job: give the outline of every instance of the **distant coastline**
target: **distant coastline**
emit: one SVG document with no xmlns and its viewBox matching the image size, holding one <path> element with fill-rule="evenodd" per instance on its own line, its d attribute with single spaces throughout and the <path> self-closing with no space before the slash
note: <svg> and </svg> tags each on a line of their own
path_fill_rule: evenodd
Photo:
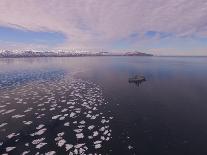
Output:
<svg viewBox="0 0 207 155">
<path fill-rule="evenodd" d="M 0 58 L 16 58 L 33 57 L 77 57 L 94 56 L 154 56 L 151 54 L 149 54 L 141 52 L 134 51 L 130 52 L 120 53 L 100 52 L 47 52 L 49 51 L 45 52 L 27 51 L 15 52 L 6 50 L 2 52 L 0 52 Z"/>
</svg>

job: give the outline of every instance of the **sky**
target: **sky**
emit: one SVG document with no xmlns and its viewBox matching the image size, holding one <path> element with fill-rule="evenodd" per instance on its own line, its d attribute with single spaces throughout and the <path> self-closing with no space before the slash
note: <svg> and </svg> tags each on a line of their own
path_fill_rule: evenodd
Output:
<svg viewBox="0 0 207 155">
<path fill-rule="evenodd" d="M 143 52 L 151 53 L 155 55 L 207 55 L 207 0 L 0 0 L 0 49 L 54 49 L 52 50 L 61 49 L 103 49 L 115 51 L 128 50 L 137 50 Z"/>
</svg>

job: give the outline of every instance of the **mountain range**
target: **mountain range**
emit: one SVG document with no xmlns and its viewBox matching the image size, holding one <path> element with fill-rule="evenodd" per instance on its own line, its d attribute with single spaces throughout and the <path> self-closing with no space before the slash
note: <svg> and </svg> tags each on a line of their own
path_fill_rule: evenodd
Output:
<svg viewBox="0 0 207 155">
<path fill-rule="evenodd" d="M 136 51 L 126 52 L 113 53 L 107 52 L 102 52 L 104 51 L 98 52 L 80 51 L 56 51 L 58 52 L 50 51 L 36 51 L 32 50 L 22 51 L 16 51 L 4 50 L 0 52 L 0 57 L 14 58 L 17 57 L 70 57 L 87 56 L 154 56 L 151 54 L 149 54 L 141 52 Z"/>
</svg>

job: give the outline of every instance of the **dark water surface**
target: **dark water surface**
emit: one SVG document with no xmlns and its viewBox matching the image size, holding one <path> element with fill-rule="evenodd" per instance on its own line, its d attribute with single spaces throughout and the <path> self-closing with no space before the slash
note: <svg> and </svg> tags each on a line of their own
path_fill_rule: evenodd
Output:
<svg viewBox="0 0 207 155">
<path fill-rule="evenodd" d="M 207 57 L 78 57 L 76 58 L 29 58 L 7 59 L 0 59 L 0 154 L 71 154 L 102 154 L 125 155 L 131 154 L 146 155 L 207 155 Z M 128 78 L 138 74 L 146 76 L 146 80 L 139 85 L 132 83 L 128 83 Z"/>
</svg>

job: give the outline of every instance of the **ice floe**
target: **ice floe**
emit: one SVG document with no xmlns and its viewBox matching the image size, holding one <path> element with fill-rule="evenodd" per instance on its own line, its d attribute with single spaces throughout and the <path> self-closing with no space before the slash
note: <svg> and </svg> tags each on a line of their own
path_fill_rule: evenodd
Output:
<svg viewBox="0 0 207 155">
<path fill-rule="evenodd" d="M 45 155 L 51 155 L 56 154 L 58 149 L 67 152 L 71 155 L 80 154 L 93 154 L 97 153 L 99 149 L 103 147 L 105 143 L 111 139 L 112 135 L 111 136 L 112 131 L 110 128 L 110 121 L 114 116 L 109 116 L 104 113 L 101 106 L 105 106 L 106 103 L 100 87 L 92 82 L 71 77 L 65 77 L 60 80 L 59 78 L 55 79 L 55 77 L 52 81 L 48 80 L 33 81 L 24 85 L 19 85 L 14 88 L 16 89 L 8 89 L 1 97 L 0 93 L 0 114 L 12 119 L 12 121 L 4 122 L 4 121 L 0 124 L 1 132 L 5 132 L 8 139 L 8 144 L 2 142 L 0 143 L 6 151 L 1 153 L 6 153 L 15 149 L 19 151 L 20 143 L 24 143 L 25 150 L 20 150 L 17 154 L 41 154 L 42 150 L 45 150 Z M 7 131 L 7 127 L 10 126 L 13 120 L 18 126 L 11 131 Z M 15 110 L 13 104 L 18 104 L 18 108 Z M 13 143 L 15 147 L 13 147 L 7 145 Z M 94 146 L 92 149 L 90 145 Z"/>
</svg>

